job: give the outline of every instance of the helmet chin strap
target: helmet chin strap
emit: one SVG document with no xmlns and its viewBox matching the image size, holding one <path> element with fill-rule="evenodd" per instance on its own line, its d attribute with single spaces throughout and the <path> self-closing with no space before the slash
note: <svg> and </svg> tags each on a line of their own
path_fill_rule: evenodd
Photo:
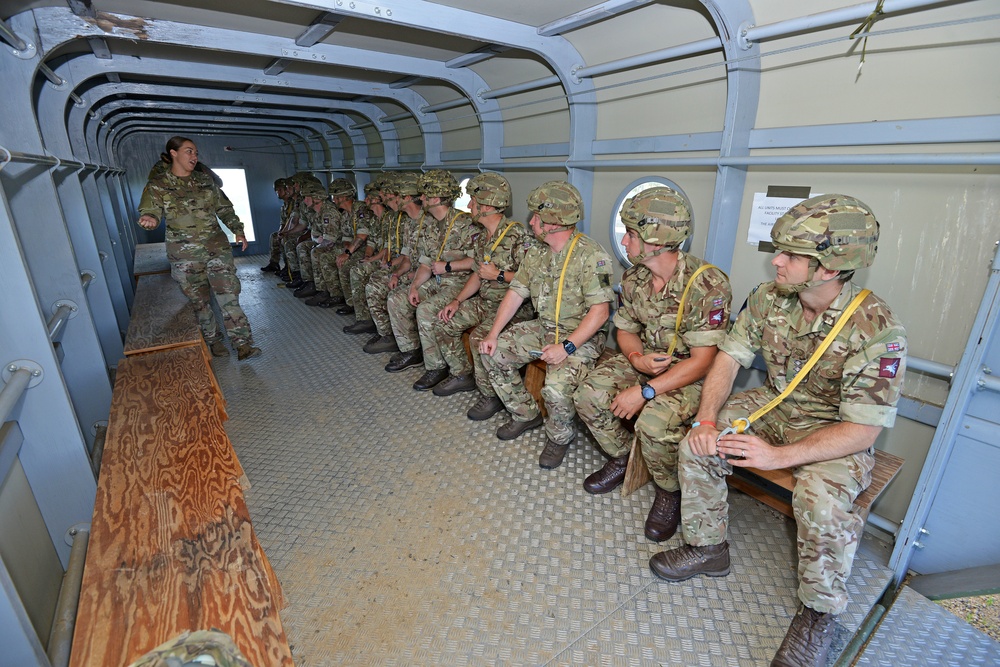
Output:
<svg viewBox="0 0 1000 667">
<path fill-rule="evenodd" d="M 656 250 L 651 252 L 641 252 L 633 259 L 633 263 L 640 263 L 653 258 L 663 253 L 673 251 L 678 249 L 679 247 L 663 246 Z M 643 246 L 647 245 L 644 241 Z"/>
<path fill-rule="evenodd" d="M 839 274 L 827 280 L 822 280 L 814 279 L 795 284 L 776 284 L 776 291 L 780 296 L 789 297 L 798 294 L 814 287 L 821 286 L 839 278 Z M 818 260 L 813 271 L 813 277 L 820 267 L 820 266 Z"/>
</svg>

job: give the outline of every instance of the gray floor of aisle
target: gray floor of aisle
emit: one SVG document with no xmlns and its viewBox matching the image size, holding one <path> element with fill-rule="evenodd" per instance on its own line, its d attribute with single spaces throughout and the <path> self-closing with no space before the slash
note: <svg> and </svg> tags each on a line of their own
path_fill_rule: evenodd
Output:
<svg viewBox="0 0 1000 667">
<path fill-rule="evenodd" d="M 389 355 L 367 355 L 360 349 L 364 339 L 340 331 L 351 320 L 326 309 L 307 307 L 259 269 L 262 257 L 238 259 L 243 303 L 264 356 L 247 362 L 218 358 L 212 363 L 229 405 L 228 432 L 252 485 L 246 496 L 256 532 L 282 583 L 289 604 L 281 616 L 298 665 L 768 665 L 796 608 L 793 522 L 739 492 L 731 493 L 732 574 L 725 578 L 698 578 L 676 585 L 657 580 L 648 569 L 650 555 L 679 543 L 678 536 L 660 546 L 643 538 L 642 525 L 653 495 L 650 485 L 624 499 L 619 492 L 593 497 L 582 490 L 581 480 L 604 462 L 589 436 L 581 433 L 560 469 L 545 471 L 536 464 L 544 439 L 541 429 L 504 443 L 493 436 L 502 416 L 476 423 L 465 418 L 473 393 L 441 398 L 411 389 L 419 369 L 389 375 L 382 369 Z M 886 546 L 866 536 L 850 579 L 851 607 L 839 619 L 837 647 L 845 646 L 889 581 Z"/>
</svg>

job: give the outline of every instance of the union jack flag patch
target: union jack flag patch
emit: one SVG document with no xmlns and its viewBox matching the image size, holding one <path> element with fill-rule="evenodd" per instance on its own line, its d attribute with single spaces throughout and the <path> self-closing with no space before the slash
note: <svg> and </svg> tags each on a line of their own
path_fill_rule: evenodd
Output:
<svg viewBox="0 0 1000 667">
<path fill-rule="evenodd" d="M 897 342 L 886 343 L 886 348 L 888 352 L 897 352 L 901 350 L 901 345 Z"/>
</svg>

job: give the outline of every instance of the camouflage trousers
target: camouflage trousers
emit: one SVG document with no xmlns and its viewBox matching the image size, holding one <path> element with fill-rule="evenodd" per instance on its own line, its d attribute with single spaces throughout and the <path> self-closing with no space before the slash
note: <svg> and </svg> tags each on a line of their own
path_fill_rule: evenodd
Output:
<svg viewBox="0 0 1000 667">
<path fill-rule="evenodd" d="M 311 261 L 311 251 L 317 246 L 317 242 L 310 239 L 302 242 L 296 245 L 296 251 L 298 263 L 298 267 L 303 281 L 311 281 L 314 279 L 312 262 Z"/>
<path fill-rule="evenodd" d="M 367 262 L 361 261 L 350 267 L 350 294 L 345 296 L 347 303 L 355 308 L 356 321 L 363 321 L 372 319 L 366 295 L 366 288 L 370 280 L 380 272 L 387 271 L 383 262 Z"/>
<path fill-rule="evenodd" d="M 678 446 L 697 410 L 701 392 L 701 381 L 656 396 L 642 408 L 635 421 L 635 437 L 639 440 L 643 457 L 657 487 L 673 492 L 680 489 L 677 470 Z M 601 448 L 614 459 L 629 454 L 633 437 L 625 427 L 622 419 L 614 415 L 610 406 L 615 397 L 623 390 L 647 381 L 651 378 L 636 371 L 624 355 L 618 354 L 601 364 L 588 375 L 586 381 L 579 386 L 574 397 L 574 402 L 580 418 L 588 427 Z"/>
<path fill-rule="evenodd" d="M 326 291 L 332 296 L 343 296 L 340 287 L 340 278 L 336 264 L 337 258 L 344 252 L 341 244 L 317 245 L 311 252 L 311 262 L 313 269 L 313 280 L 318 291 Z"/>
<path fill-rule="evenodd" d="M 283 248 L 282 239 L 279 237 L 277 231 L 269 235 L 269 264 L 279 264 L 283 253 Z"/>
<path fill-rule="evenodd" d="M 389 279 L 392 274 L 391 270 L 387 269 L 383 272 L 379 272 L 373 275 L 365 288 L 366 297 L 371 318 L 375 324 L 379 335 L 388 336 L 393 333 L 387 303 L 390 292 L 388 284 Z M 413 276 L 411 271 L 399 278 L 398 284 L 395 289 L 408 288 Z"/>
<path fill-rule="evenodd" d="M 436 277 L 432 277 L 419 287 L 420 302 L 416 308 L 409 303 L 407 291 L 397 296 L 395 292 L 389 295 L 389 310 L 394 336 L 401 351 L 409 351 L 419 347 L 423 348 L 424 363 L 426 370 L 443 369 L 446 365 L 438 347 L 436 339 L 431 333 L 430 329 L 437 320 L 437 313 L 456 297 L 464 286 L 465 280 L 458 277 L 446 278 L 438 282 Z"/>
<path fill-rule="evenodd" d="M 241 284 L 236 274 L 233 257 L 228 247 L 204 259 L 194 257 L 207 254 L 201 249 L 194 253 L 177 252 L 176 244 L 168 243 L 168 256 L 171 266 L 171 275 L 191 302 L 205 340 L 210 343 L 221 339 L 222 334 L 213 312 L 211 302 L 213 293 L 223 315 L 223 322 L 230 339 L 235 346 L 252 342 L 250 326 L 247 318 L 239 303 Z"/>
<path fill-rule="evenodd" d="M 509 325 L 499 336 L 497 347 L 492 356 L 482 355 L 482 360 L 495 392 L 516 421 L 529 421 L 540 414 L 539 407 L 522 382 L 520 369 L 531 361 L 530 350 L 541 350 L 544 346 L 555 342 L 555 329 L 537 319 Z M 548 438 L 557 444 L 570 444 L 575 437 L 575 409 L 573 398 L 577 388 L 594 366 L 604 348 L 606 333 L 600 331 L 583 344 L 561 364 L 548 366 L 541 394 L 548 412 L 545 429 Z"/>
<path fill-rule="evenodd" d="M 798 598 L 807 606 L 819 612 L 838 614 L 846 609 L 849 600 L 846 586 L 864 523 L 852 510 L 853 501 L 870 483 L 875 458 L 869 450 L 854 455 L 797 467 L 793 472 L 795 480 L 792 503 L 797 530 L 798 576 Z M 685 542 L 694 545 L 711 545 L 725 541 L 727 534 L 729 505 L 726 476 L 732 472 L 731 464 L 715 456 L 705 457 L 694 456 L 684 439 L 680 446 L 679 467 L 682 496 L 682 529 Z M 837 422 L 802 419 L 789 423 L 779 406 L 752 425 L 752 433 L 777 446 L 797 441 L 823 427 Z M 736 418 L 745 417 L 768 402 L 775 395 L 762 387 L 735 395 L 729 399 L 716 420 L 721 427 Z"/>
<path fill-rule="evenodd" d="M 338 296 L 343 296 L 347 305 L 355 307 L 354 297 L 351 285 L 351 274 L 355 266 L 360 265 L 365 256 L 363 247 L 362 249 L 353 253 L 337 270 L 339 278 L 339 291 Z M 333 291 L 329 291 L 333 295 Z"/>
<path fill-rule="evenodd" d="M 489 303 L 477 295 L 459 304 L 459 308 L 448 322 L 443 322 L 436 317 L 431 329 L 437 347 L 444 362 L 453 376 L 464 376 L 472 372 L 478 389 L 485 396 L 491 397 L 496 395 L 482 361 L 482 356 L 478 351 L 479 344 L 487 336 L 495 318 L 499 303 Z M 532 313 L 530 301 L 526 300 L 512 321 L 517 322 L 529 319 Z M 471 362 L 462 340 L 465 331 L 469 331 Z M 418 307 L 418 326 L 421 322 L 421 313 Z M 427 355 L 425 347 L 425 365 L 427 365 Z M 425 337 L 421 334 L 422 344 Z"/>
<path fill-rule="evenodd" d="M 282 242 L 283 252 L 285 257 L 286 265 L 291 272 L 299 272 L 299 265 L 296 247 L 298 245 L 299 241 L 297 236 L 293 237 L 287 237 Z"/>
</svg>

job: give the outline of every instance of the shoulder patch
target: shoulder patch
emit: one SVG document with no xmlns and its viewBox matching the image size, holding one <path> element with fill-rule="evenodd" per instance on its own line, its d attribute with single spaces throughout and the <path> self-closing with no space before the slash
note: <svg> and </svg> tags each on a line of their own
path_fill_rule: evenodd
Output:
<svg viewBox="0 0 1000 667">
<path fill-rule="evenodd" d="M 901 350 L 901 345 L 897 342 L 891 342 L 886 344 L 886 348 L 887 352 L 897 352 Z"/>
<path fill-rule="evenodd" d="M 714 326 L 721 325 L 723 322 L 724 309 L 719 309 L 710 311 L 709 316 L 709 323 Z"/>
<path fill-rule="evenodd" d="M 886 358 L 884 357 L 879 359 L 879 377 L 890 378 L 895 378 L 899 369 L 900 363 L 900 358 Z"/>
<path fill-rule="evenodd" d="M 599 260 L 596 265 L 597 267 L 601 267 L 605 265 L 606 263 L 606 261 L 602 259 L 603 260 Z"/>
</svg>

